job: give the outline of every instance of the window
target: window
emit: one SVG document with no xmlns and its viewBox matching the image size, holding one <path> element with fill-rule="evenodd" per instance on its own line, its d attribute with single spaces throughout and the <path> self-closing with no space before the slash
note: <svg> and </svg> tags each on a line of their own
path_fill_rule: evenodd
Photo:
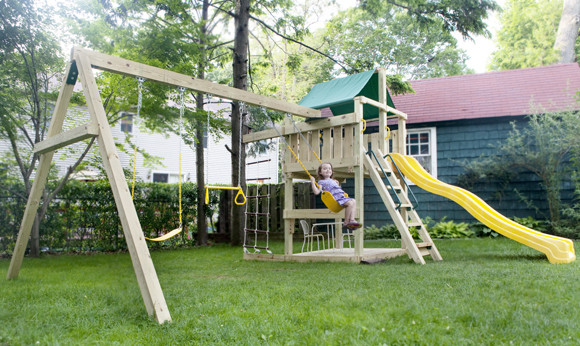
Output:
<svg viewBox="0 0 580 346">
<path fill-rule="evenodd" d="M 121 131 L 127 133 L 132 133 L 133 121 L 133 115 L 131 114 L 125 113 L 125 115 L 121 120 Z"/>
<path fill-rule="evenodd" d="M 167 173 L 153 173 L 153 182 L 158 183 L 166 183 L 168 182 L 169 174 Z"/>
<path fill-rule="evenodd" d="M 166 183 L 175 184 L 179 182 L 179 174 L 174 172 L 160 171 L 162 172 L 156 171 L 158 172 L 152 172 L 152 182 L 157 183 Z M 184 182 L 189 180 L 189 176 L 188 174 L 184 174 L 182 173 L 181 181 Z"/>
<path fill-rule="evenodd" d="M 436 154 L 437 154 L 436 145 L 436 133 L 435 128 L 423 128 L 421 129 L 409 129 L 407 132 L 406 149 L 407 155 L 413 156 L 432 176 L 437 177 Z"/>
</svg>

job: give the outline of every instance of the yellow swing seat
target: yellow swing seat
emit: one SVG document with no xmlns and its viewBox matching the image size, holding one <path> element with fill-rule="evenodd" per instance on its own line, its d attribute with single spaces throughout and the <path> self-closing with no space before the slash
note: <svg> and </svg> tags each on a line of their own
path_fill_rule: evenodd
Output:
<svg viewBox="0 0 580 346">
<path fill-rule="evenodd" d="M 160 242 L 160 241 L 164 241 L 169 239 L 180 233 L 182 231 L 182 227 L 179 227 L 159 237 L 155 238 L 151 238 L 145 237 L 146 240 Z"/>
<path fill-rule="evenodd" d="M 340 205 L 329 191 L 322 191 L 321 195 L 321 199 L 322 201 L 328 209 L 335 213 L 337 213 L 344 209 L 344 207 Z M 345 197 L 349 197 L 347 193 L 344 193 Z"/>
</svg>

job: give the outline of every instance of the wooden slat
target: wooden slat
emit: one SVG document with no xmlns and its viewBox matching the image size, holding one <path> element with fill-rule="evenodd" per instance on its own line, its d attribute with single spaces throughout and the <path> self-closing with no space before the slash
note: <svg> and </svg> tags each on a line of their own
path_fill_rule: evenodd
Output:
<svg viewBox="0 0 580 346">
<path fill-rule="evenodd" d="M 257 106 L 264 107 L 282 112 L 309 118 L 320 118 L 320 111 L 306 107 L 290 103 L 270 97 L 265 96 L 200 79 L 129 60 L 104 54 L 78 47 L 74 47 L 72 51 L 73 59 L 79 54 L 87 57 L 93 67 L 101 70 L 115 72 L 123 75 L 138 76 L 161 83 L 182 87 L 232 100 L 237 100 Z"/>
<path fill-rule="evenodd" d="M 347 125 L 349 126 L 344 126 L 344 131 L 345 135 L 343 139 L 343 157 L 346 158 L 350 158 L 354 156 L 354 131 L 355 125 Z"/>
<path fill-rule="evenodd" d="M 337 126 L 333 128 L 334 137 L 333 135 L 333 157 L 334 159 L 338 159 L 343 157 L 343 131 L 341 126 Z"/>
<path fill-rule="evenodd" d="M 305 138 L 307 138 L 308 133 L 301 134 L 305 137 L 303 139 L 302 136 L 298 136 L 299 144 L 299 149 L 300 153 L 299 156 L 300 160 L 305 162 L 310 161 L 309 157 L 310 155 L 310 151 L 309 147 L 307 143 L 304 139 Z"/>
<path fill-rule="evenodd" d="M 308 132 L 309 134 L 310 145 L 311 149 L 314 153 L 311 152 L 311 161 L 319 162 L 320 154 L 320 137 L 319 130 L 313 130 Z"/>
<path fill-rule="evenodd" d="M 94 137 L 98 135 L 98 126 L 93 123 L 85 124 L 65 132 L 60 133 L 52 137 L 50 137 L 40 142 L 35 144 L 34 149 L 34 153 L 41 154 L 56 150 L 63 147 L 76 142 L 89 138 Z"/>
<path fill-rule="evenodd" d="M 318 119 L 307 122 L 296 123 L 296 128 L 301 132 L 325 129 L 331 127 L 338 126 L 342 126 L 355 123 L 354 113 L 350 113 L 348 114 L 326 118 Z M 266 130 L 252 133 L 243 136 L 243 142 L 247 143 L 272 138 L 278 137 L 278 133 L 273 129 Z M 278 131 L 283 135 L 288 135 L 298 132 L 290 122 L 283 127 Z"/>
<path fill-rule="evenodd" d="M 325 128 L 322 137 L 323 144 L 321 156 L 321 160 L 324 162 L 328 162 L 331 161 L 332 145 L 331 127 L 326 129 Z"/>
</svg>

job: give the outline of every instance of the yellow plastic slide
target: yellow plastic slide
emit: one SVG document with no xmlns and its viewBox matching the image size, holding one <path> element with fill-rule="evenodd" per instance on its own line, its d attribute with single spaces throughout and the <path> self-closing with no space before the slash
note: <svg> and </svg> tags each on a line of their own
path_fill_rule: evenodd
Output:
<svg viewBox="0 0 580 346">
<path fill-rule="evenodd" d="M 474 194 L 462 188 L 444 183 L 434 178 L 412 157 L 393 153 L 391 156 L 399 169 L 408 179 L 423 189 L 435 194 L 451 199 L 463 207 L 473 216 L 491 229 L 511 239 L 544 253 L 551 263 L 570 263 L 576 259 L 573 243 L 570 239 L 555 236 L 536 231 L 519 224 L 507 218 L 499 213 Z"/>
</svg>

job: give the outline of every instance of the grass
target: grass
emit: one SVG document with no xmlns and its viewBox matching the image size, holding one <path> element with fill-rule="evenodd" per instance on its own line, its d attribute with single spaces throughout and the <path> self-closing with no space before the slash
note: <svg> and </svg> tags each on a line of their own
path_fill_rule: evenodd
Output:
<svg viewBox="0 0 580 346">
<path fill-rule="evenodd" d="M 342 263 L 295 263 L 243 261 L 241 249 L 222 245 L 205 248 L 152 252 L 153 258 L 173 321 L 160 326 L 146 314 L 129 255 L 125 253 L 110 254 L 45 256 L 39 259 L 25 258 L 18 280 L 5 281 L 9 260 L 0 260 L 0 345 L 67 345 L 118 344 L 122 345 L 227 344 L 315 345 L 355 344 L 359 345 L 402 344 L 442 345 L 459 344 L 479 345 L 512 344 L 580 344 L 580 260 L 565 265 L 551 265 L 542 254 L 505 238 L 495 239 L 442 240 L 436 242 L 445 261 L 436 263 L 427 258 L 427 265 L 421 266 L 404 257 L 373 265 Z M 385 241 L 369 241 L 367 247 L 385 246 Z M 272 245 L 279 254 L 284 244 L 276 243 Z"/>
</svg>

